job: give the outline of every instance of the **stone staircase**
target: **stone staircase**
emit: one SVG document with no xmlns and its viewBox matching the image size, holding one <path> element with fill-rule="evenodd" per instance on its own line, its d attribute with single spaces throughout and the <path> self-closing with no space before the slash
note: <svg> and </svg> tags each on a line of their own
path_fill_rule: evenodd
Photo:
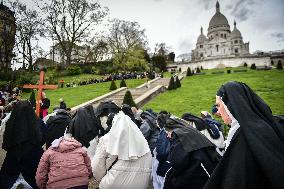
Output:
<svg viewBox="0 0 284 189">
<path fill-rule="evenodd" d="M 161 78 L 159 77 L 154 79 L 135 88 L 128 89 L 127 87 L 121 88 L 118 89 L 114 91 L 101 96 L 89 101 L 72 108 L 71 111 L 74 112 L 79 108 L 84 106 L 91 105 L 95 108 L 101 103 L 99 102 L 108 101 L 113 101 L 119 106 L 121 106 L 123 101 L 124 96 L 127 90 L 131 90 L 130 91 L 134 100 L 138 107 L 141 107 L 151 100 L 156 96 L 161 93 L 165 91 L 169 83 L 170 78 Z M 186 71 L 178 75 L 179 79 L 182 80 L 185 75 Z"/>
<path fill-rule="evenodd" d="M 169 82 L 169 78 L 157 78 L 149 82 L 149 84 L 146 83 L 135 88 L 129 89 L 125 88 L 125 89 L 118 92 L 114 94 L 100 100 L 94 103 L 93 104 L 94 108 L 98 106 L 100 102 L 105 101 L 113 101 L 119 106 L 121 106 L 123 101 L 124 96 L 127 90 L 129 90 L 131 93 L 134 100 L 138 99 L 138 98 L 147 93 L 147 92 L 152 90 L 158 86 L 165 87 L 163 88 L 167 87 L 167 86 Z"/>
</svg>

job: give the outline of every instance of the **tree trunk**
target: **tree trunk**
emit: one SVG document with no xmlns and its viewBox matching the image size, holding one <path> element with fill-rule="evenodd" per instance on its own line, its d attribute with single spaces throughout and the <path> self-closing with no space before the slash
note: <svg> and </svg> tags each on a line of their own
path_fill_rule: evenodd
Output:
<svg viewBox="0 0 284 189">
<path fill-rule="evenodd" d="M 28 61 L 29 65 L 28 70 L 31 72 L 33 69 L 33 63 L 32 65 L 33 61 L 32 54 L 32 50 L 30 38 L 27 40 L 28 52 Z"/>
<path fill-rule="evenodd" d="M 23 62 L 23 69 L 26 69 L 25 65 L 26 55 L 25 50 L 26 52 L 26 48 L 25 44 L 26 46 L 25 40 L 22 45 L 23 45 L 22 48 Z"/>
</svg>

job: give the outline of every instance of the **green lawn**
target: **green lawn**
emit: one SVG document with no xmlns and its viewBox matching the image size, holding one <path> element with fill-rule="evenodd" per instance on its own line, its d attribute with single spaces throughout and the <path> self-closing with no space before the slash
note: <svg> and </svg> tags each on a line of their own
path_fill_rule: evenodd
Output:
<svg viewBox="0 0 284 189">
<path fill-rule="evenodd" d="M 112 91 L 109 90 L 110 84 L 110 82 L 103 82 L 105 83 L 89 84 L 91 85 L 80 86 L 73 88 L 62 88 L 55 90 L 46 90 L 47 97 L 51 100 L 51 105 L 49 109 L 49 112 L 51 112 L 54 106 L 59 105 L 59 104 L 58 100 L 63 97 L 67 105 L 67 107 L 73 107 L 80 104 Z M 146 82 L 146 79 L 134 79 L 130 80 L 125 80 L 126 83 L 129 88 L 133 88 L 142 84 Z M 25 99 L 29 98 L 30 94 L 31 93 L 23 93 L 23 94 L 22 98 Z M 116 81 L 117 88 L 118 86 L 119 88 L 120 81 Z"/>
<path fill-rule="evenodd" d="M 74 83 L 72 82 L 79 83 L 81 81 L 89 80 L 90 79 L 94 79 L 96 78 L 101 79 L 102 77 L 103 76 L 92 74 L 79 74 L 81 75 L 69 76 L 64 76 L 56 77 L 56 81 L 64 80 L 65 85 L 67 83 Z M 47 74 L 48 76 L 48 73 Z"/>
<path fill-rule="evenodd" d="M 181 83 L 182 87 L 176 90 L 166 92 L 158 96 L 153 100 L 144 106 L 143 109 L 150 108 L 157 112 L 162 110 L 166 110 L 180 117 L 184 112 L 190 112 L 196 115 L 200 115 L 200 111 L 204 110 L 211 111 L 211 108 L 215 100 L 216 91 L 220 88 L 221 85 L 229 81 L 240 81 L 248 84 L 271 108 L 274 114 L 284 114 L 284 71 L 275 70 L 265 71 L 248 70 L 247 72 L 235 73 L 227 74 L 226 69 L 217 70 L 202 70 L 202 72 L 209 72 L 205 75 L 198 75 L 190 77 L 186 77 Z M 226 74 L 211 74 L 215 71 L 222 71 L 224 70 Z M 245 69 L 243 68 L 234 68 L 230 70 Z"/>
</svg>

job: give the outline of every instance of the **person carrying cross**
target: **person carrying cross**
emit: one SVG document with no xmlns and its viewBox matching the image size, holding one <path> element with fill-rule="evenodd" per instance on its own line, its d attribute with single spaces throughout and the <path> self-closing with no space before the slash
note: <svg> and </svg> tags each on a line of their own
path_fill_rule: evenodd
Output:
<svg viewBox="0 0 284 189">
<path fill-rule="evenodd" d="M 42 100 L 40 100 L 40 118 L 42 119 L 46 116 L 48 115 L 48 109 L 50 105 L 50 100 L 47 98 L 45 93 L 43 91 L 41 96 Z"/>
</svg>

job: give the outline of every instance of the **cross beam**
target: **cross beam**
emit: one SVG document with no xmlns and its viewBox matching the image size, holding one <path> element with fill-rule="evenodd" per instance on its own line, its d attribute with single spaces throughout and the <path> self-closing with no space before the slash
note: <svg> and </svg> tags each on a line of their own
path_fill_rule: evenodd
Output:
<svg viewBox="0 0 284 189">
<path fill-rule="evenodd" d="M 38 91 L 36 103 L 36 113 L 39 118 L 40 112 L 40 103 L 43 89 L 56 89 L 59 87 L 56 85 L 44 85 L 44 71 L 41 71 L 40 74 L 40 78 L 39 83 L 38 85 L 34 85 L 28 84 L 30 85 L 24 85 L 23 88 L 36 89 L 38 89 Z"/>
</svg>

